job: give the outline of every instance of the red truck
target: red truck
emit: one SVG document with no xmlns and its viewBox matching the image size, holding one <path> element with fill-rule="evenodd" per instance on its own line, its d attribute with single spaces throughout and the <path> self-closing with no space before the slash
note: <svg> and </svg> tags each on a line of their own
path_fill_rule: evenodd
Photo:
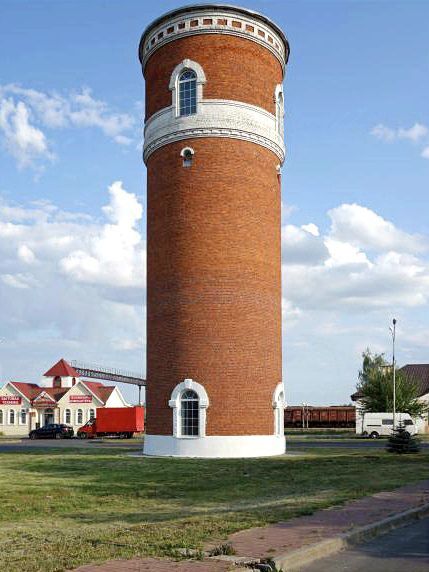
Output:
<svg viewBox="0 0 429 572">
<path fill-rule="evenodd" d="M 103 437 L 112 436 L 122 438 L 131 438 L 133 434 L 144 430 L 144 408 L 140 406 L 134 407 L 112 408 L 101 408 L 97 409 L 97 417 L 88 421 L 87 423 L 78 429 L 77 434 L 78 438 L 85 439 L 89 439 L 97 437 Z"/>
</svg>

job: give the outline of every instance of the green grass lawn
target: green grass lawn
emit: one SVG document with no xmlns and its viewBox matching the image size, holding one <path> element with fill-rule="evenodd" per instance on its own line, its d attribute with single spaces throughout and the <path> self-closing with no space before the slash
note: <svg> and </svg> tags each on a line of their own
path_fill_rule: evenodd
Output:
<svg viewBox="0 0 429 572">
<path fill-rule="evenodd" d="M 89 562 L 140 555 L 175 555 L 179 548 L 201 548 L 204 542 L 211 539 L 221 542 L 229 533 L 249 527 L 289 518 L 378 491 L 427 478 L 429 466 L 429 453 L 400 457 L 381 452 L 319 450 L 296 456 L 246 460 L 200 460 L 141 458 L 127 456 L 125 446 L 106 449 L 49 449 L 0 454 L 0 569 L 10 572 L 61 571 Z"/>
</svg>

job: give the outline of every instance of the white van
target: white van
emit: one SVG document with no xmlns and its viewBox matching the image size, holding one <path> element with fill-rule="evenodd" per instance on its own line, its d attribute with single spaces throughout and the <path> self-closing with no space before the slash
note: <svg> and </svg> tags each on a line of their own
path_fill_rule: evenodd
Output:
<svg viewBox="0 0 429 572">
<path fill-rule="evenodd" d="M 375 439 L 381 436 L 389 436 L 393 429 L 393 412 L 381 412 L 379 413 L 367 413 L 363 414 L 357 418 L 356 427 L 356 433 L 365 437 L 369 437 Z M 409 414 L 397 412 L 395 420 L 396 426 L 401 422 L 410 435 L 415 435 L 417 432 L 417 428 L 413 420 Z"/>
</svg>

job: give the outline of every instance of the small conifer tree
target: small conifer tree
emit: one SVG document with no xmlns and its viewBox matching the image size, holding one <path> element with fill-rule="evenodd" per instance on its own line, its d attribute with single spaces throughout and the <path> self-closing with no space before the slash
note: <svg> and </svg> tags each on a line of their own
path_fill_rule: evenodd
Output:
<svg viewBox="0 0 429 572">
<path fill-rule="evenodd" d="M 386 447 L 388 452 L 400 454 L 417 453 L 420 449 L 420 443 L 417 437 L 413 436 L 407 431 L 402 422 L 400 422 L 397 428 L 393 430 Z"/>
</svg>

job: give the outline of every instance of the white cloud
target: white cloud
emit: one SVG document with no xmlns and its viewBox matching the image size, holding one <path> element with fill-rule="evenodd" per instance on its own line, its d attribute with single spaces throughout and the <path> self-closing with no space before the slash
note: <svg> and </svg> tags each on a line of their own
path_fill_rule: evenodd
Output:
<svg viewBox="0 0 429 572">
<path fill-rule="evenodd" d="M 371 250 L 394 250 L 400 252 L 421 252 L 427 249 L 427 240 L 417 235 L 413 235 L 396 228 L 392 223 L 386 220 L 368 208 L 355 204 L 343 204 L 327 212 L 331 222 L 330 234 L 332 238 L 349 243 L 359 248 L 367 248 Z"/>
<path fill-rule="evenodd" d="M 12 84 L 0 86 L 0 133 L 3 137 L 3 145 L 17 161 L 20 167 L 34 166 L 37 161 L 54 159 L 54 155 L 50 148 L 52 144 L 48 142 L 46 130 L 70 128 L 96 128 L 120 145 L 130 145 L 133 140 L 134 116 L 124 113 L 119 113 L 112 111 L 106 102 L 94 98 L 90 89 L 86 88 L 78 92 L 72 92 L 62 95 L 55 93 L 46 93 L 32 89 L 25 88 Z"/>
<path fill-rule="evenodd" d="M 37 285 L 37 281 L 30 275 L 26 274 L 18 273 L 14 275 L 12 274 L 4 274 L 0 275 L 2 282 L 6 285 L 12 288 L 21 289 L 27 289 L 33 286 Z"/>
<path fill-rule="evenodd" d="M 417 123 L 415 123 L 410 129 L 399 128 L 397 132 L 398 139 L 407 139 L 416 142 L 423 138 L 427 136 L 429 132 L 428 128 L 424 125 Z"/>
<path fill-rule="evenodd" d="M 34 253 L 27 245 L 23 244 L 19 246 L 18 251 L 18 257 L 24 262 L 28 264 L 30 264 L 34 263 L 36 259 Z"/>
<path fill-rule="evenodd" d="M 285 263 L 292 264 L 315 264 L 320 263 L 327 259 L 329 255 L 326 245 L 315 235 L 313 226 L 317 228 L 315 225 L 311 225 L 312 232 L 305 228 L 306 225 L 300 228 L 290 224 L 283 226 L 282 233 L 282 258 Z"/>
<path fill-rule="evenodd" d="M 387 127 L 382 124 L 378 124 L 371 130 L 371 134 L 375 136 L 376 138 L 386 142 L 391 142 L 395 140 L 396 138 L 396 132 L 394 129 Z"/>
<path fill-rule="evenodd" d="M 5 99 L 0 99 L 0 130 L 3 135 L 3 144 L 6 149 L 17 161 L 19 167 L 26 167 L 31 165 L 40 158 L 45 159 L 52 160 L 54 156 L 49 149 L 48 143 L 44 133 L 32 124 L 30 118 L 30 109 L 22 102 L 15 103 L 12 99 L 7 98 Z"/>
<path fill-rule="evenodd" d="M 411 128 L 394 128 L 388 127 L 382 124 L 378 124 L 371 130 L 371 134 L 378 139 L 385 142 L 390 143 L 401 140 L 407 140 L 415 144 L 429 139 L 429 128 L 425 125 L 416 122 Z M 422 158 L 429 158 L 429 147 L 425 147 L 421 153 Z"/>
<path fill-rule="evenodd" d="M 142 208 L 136 196 L 124 190 L 120 181 L 114 183 L 109 187 L 110 203 L 102 209 L 104 213 L 110 222 L 82 241 L 82 248 L 72 251 L 65 257 L 60 260 L 59 264 L 64 273 L 69 275 L 78 281 L 103 284 L 110 286 L 129 286 L 140 287 L 144 285 L 145 279 L 145 257 L 142 239 L 137 225 L 142 216 Z"/>
<path fill-rule="evenodd" d="M 285 225 L 282 230 L 284 294 L 287 308 L 299 308 L 301 312 L 321 310 L 330 311 L 350 309 L 354 311 L 379 309 L 393 305 L 400 307 L 416 307 L 429 304 L 429 265 L 426 259 L 418 256 L 425 252 L 428 239 L 406 233 L 368 208 L 354 204 L 344 204 L 327 212 L 332 222 L 327 234 L 321 235 L 319 229 L 312 223 L 299 227 L 289 224 Z"/>
<path fill-rule="evenodd" d="M 411 128 L 399 128 L 395 129 L 381 124 L 376 125 L 371 131 L 372 135 L 381 140 L 387 142 L 392 142 L 399 139 L 405 139 L 413 142 L 417 142 L 424 138 L 429 134 L 429 130 L 426 126 L 416 122 Z"/>
</svg>

